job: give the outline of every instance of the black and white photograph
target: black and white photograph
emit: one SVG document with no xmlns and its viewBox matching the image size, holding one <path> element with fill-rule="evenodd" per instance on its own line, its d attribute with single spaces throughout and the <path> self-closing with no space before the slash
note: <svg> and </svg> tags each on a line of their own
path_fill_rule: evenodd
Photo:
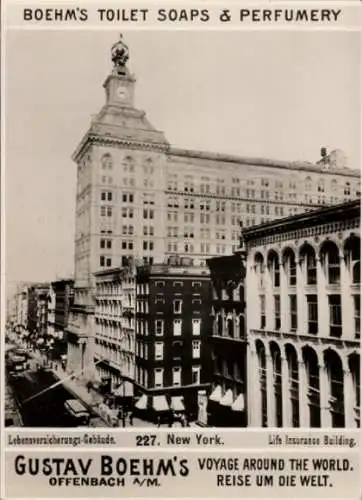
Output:
<svg viewBox="0 0 362 500">
<path fill-rule="evenodd" d="M 6 36 L 5 71 L 5 215 L 6 311 L 5 346 L 5 427 L 222 428 L 360 428 L 360 276 L 361 54 L 360 33 L 354 31 L 230 30 L 33 30 L 9 30 Z"/>
</svg>

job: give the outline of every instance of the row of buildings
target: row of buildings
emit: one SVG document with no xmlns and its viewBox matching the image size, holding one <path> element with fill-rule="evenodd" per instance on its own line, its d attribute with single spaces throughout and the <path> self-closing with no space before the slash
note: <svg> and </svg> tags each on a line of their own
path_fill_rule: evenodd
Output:
<svg viewBox="0 0 362 500">
<path fill-rule="evenodd" d="M 48 349 L 51 353 L 52 357 L 58 358 L 67 353 L 67 343 L 65 333 L 66 328 L 68 324 L 69 313 L 74 301 L 74 279 L 60 279 L 50 283 L 22 283 L 17 286 L 13 302 L 12 313 L 9 319 L 9 326 L 13 328 L 25 339 L 31 342 Z"/>
<path fill-rule="evenodd" d="M 359 207 L 360 177 L 358 170 L 347 168 L 345 155 L 339 149 L 328 153 L 324 147 L 317 162 L 289 162 L 177 149 L 169 144 L 164 134 L 149 123 L 145 112 L 135 108 L 135 78 L 128 69 L 129 50 L 122 38 L 111 48 L 113 68 L 104 83 L 106 100 L 73 155 L 77 170 L 74 297 L 66 327 L 67 369 L 95 382 L 107 378 L 111 390 L 133 398 L 139 412 L 162 412 L 171 407 L 185 408 L 204 425 L 250 426 L 354 426 L 359 424 Z"/>
</svg>

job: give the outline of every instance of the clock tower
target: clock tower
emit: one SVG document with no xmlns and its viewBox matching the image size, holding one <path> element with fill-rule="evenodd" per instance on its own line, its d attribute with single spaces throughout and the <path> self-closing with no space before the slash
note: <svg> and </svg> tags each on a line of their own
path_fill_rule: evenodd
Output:
<svg viewBox="0 0 362 500">
<path fill-rule="evenodd" d="M 106 91 L 106 104 L 121 107 L 134 107 L 134 94 L 135 78 L 131 75 L 127 66 L 127 62 L 129 58 L 129 50 L 123 39 L 122 33 L 119 40 L 112 46 L 111 52 L 111 56 L 113 64 L 114 65 L 111 73 L 107 78 L 104 84 Z"/>
</svg>

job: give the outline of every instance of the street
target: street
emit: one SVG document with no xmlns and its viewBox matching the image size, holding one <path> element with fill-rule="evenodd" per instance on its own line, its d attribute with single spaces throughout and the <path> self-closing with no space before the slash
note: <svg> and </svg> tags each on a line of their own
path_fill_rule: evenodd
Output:
<svg viewBox="0 0 362 500">
<path fill-rule="evenodd" d="M 35 427 L 69 427 L 69 421 L 67 418 L 64 406 L 65 401 L 75 397 L 61 385 L 55 387 L 26 402 L 25 400 L 54 384 L 57 380 L 51 372 L 39 370 L 39 371 L 30 370 L 26 372 L 20 377 L 11 381 L 11 385 L 18 401 L 22 416 L 24 426 Z M 94 413 L 90 412 L 91 416 L 90 427 L 103 427 L 105 423 Z"/>
</svg>

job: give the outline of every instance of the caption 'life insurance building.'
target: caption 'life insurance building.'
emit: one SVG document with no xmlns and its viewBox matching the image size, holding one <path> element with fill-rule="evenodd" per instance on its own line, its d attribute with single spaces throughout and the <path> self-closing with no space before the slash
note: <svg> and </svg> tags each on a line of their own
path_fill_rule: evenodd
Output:
<svg viewBox="0 0 362 500">
<path fill-rule="evenodd" d="M 111 56 L 113 67 L 104 84 L 106 95 L 106 103 L 95 117 L 73 156 L 77 166 L 76 220 L 75 241 L 75 299 L 68 325 L 68 370 L 81 371 L 88 377 L 92 375 L 94 358 L 95 306 L 93 297 L 95 289 L 95 272 L 124 265 L 130 257 L 140 259 L 145 263 L 159 263 L 172 254 L 192 258 L 196 266 L 206 266 L 206 260 L 211 257 L 231 254 L 238 246 L 240 222 L 246 227 L 277 218 L 295 214 L 323 205 L 354 198 L 360 189 L 359 173 L 345 168 L 343 155 L 337 151 L 327 155 L 324 150 L 320 163 L 274 161 L 267 159 L 246 158 L 173 148 L 168 142 L 164 134 L 151 125 L 144 112 L 135 107 L 135 79 L 128 69 L 129 50 L 122 38 L 112 48 Z M 154 96 L 164 102 L 165 96 Z"/>
</svg>

